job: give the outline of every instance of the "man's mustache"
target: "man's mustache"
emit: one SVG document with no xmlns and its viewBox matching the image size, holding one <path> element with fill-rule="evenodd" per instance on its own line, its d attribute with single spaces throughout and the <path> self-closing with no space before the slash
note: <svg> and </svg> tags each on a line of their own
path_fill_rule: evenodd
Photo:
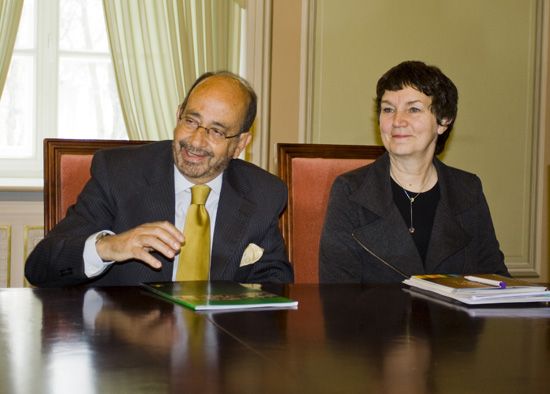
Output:
<svg viewBox="0 0 550 394">
<path fill-rule="evenodd" d="M 190 144 L 187 142 L 183 140 L 182 139 L 179 143 L 180 149 L 184 149 L 188 152 L 194 154 L 202 156 L 206 156 L 213 157 L 213 153 L 207 150 L 194 147 Z"/>
</svg>

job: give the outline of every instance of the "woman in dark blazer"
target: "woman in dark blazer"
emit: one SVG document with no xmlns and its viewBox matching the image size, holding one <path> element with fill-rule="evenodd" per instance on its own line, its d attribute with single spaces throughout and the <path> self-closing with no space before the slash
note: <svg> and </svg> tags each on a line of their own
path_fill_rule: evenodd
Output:
<svg viewBox="0 0 550 394">
<path fill-rule="evenodd" d="M 342 175 L 334 180 L 320 244 L 320 282 L 392 283 L 401 281 L 412 274 L 441 273 L 471 274 L 476 273 L 496 273 L 509 275 L 494 230 L 488 207 L 479 178 L 473 174 L 447 166 L 434 156 L 442 152 L 456 119 L 458 93 L 454 83 L 436 67 L 417 61 L 406 61 L 390 69 L 378 80 L 376 101 L 381 137 L 387 152 L 374 163 Z"/>
</svg>

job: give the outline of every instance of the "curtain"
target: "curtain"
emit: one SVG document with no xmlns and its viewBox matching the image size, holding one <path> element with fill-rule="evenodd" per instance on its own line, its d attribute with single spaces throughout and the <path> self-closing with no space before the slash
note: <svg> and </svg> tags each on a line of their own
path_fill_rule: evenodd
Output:
<svg viewBox="0 0 550 394">
<path fill-rule="evenodd" d="M 241 24 L 241 3 L 236 0 L 103 0 L 104 7 L 119 96 L 129 137 L 136 140 L 156 140 L 171 139 L 175 121 L 177 107 L 183 100 L 185 93 L 199 75 L 207 71 L 226 70 L 239 72 Z"/>
<path fill-rule="evenodd" d="M 23 6 L 23 0 L 0 0 L 0 98 L 4 87 L 8 72 L 11 60 L 16 38 L 18 28 Z"/>
</svg>

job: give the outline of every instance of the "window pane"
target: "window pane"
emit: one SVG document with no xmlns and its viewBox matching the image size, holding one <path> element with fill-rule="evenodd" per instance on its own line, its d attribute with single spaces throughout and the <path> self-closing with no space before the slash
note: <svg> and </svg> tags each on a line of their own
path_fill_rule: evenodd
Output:
<svg viewBox="0 0 550 394">
<path fill-rule="evenodd" d="M 28 0 L 24 2 L 24 3 L 16 39 L 15 48 L 16 50 L 27 49 L 33 49 L 35 40 L 35 2 Z"/>
<path fill-rule="evenodd" d="M 109 47 L 102 3 L 101 0 L 60 0 L 59 35 L 59 48 L 63 51 L 85 51 L 109 53 Z"/>
<path fill-rule="evenodd" d="M 33 57 L 24 55 L 14 55 L 10 67 L 0 102 L 0 157 L 5 158 L 19 158 L 30 157 L 33 153 L 33 148 L 32 144 L 34 89 L 33 87 L 34 75 Z"/>
<path fill-rule="evenodd" d="M 59 64 L 58 136 L 64 138 L 100 138 L 127 139 L 124 123 L 121 114 L 115 82 L 110 59 L 82 58 L 73 58 L 61 57 Z"/>
</svg>

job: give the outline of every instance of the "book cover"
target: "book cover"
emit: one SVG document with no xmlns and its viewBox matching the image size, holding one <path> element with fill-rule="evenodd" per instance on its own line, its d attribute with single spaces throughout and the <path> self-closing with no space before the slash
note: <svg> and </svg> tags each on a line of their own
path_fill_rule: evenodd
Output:
<svg viewBox="0 0 550 394">
<path fill-rule="evenodd" d="M 296 308 L 298 304 L 297 301 L 262 290 L 260 285 L 241 284 L 233 282 L 228 282 L 191 281 L 187 282 L 167 282 L 145 283 L 142 285 L 150 291 L 166 299 L 197 311 L 214 310 L 223 310 L 279 308 Z"/>
<path fill-rule="evenodd" d="M 454 275 L 436 274 L 434 275 L 417 275 L 404 280 L 403 283 L 409 285 L 410 287 L 424 290 L 448 297 L 467 304 L 486 304 L 509 303 L 540 302 L 550 302 L 550 293 L 545 286 L 530 283 L 522 280 L 510 278 L 493 274 L 476 274 L 474 279 L 479 279 L 493 281 L 495 284 L 485 284 L 461 275 Z M 498 283 L 502 283 L 502 287 L 498 285 Z"/>
<path fill-rule="evenodd" d="M 501 318 L 524 318 L 535 319 L 542 318 L 546 319 L 550 318 L 550 307 L 547 303 L 541 302 L 540 303 L 518 304 L 499 303 L 495 304 L 466 305 L 451 298 L 437 294 L 435 295 L 425 290 L 414 288 L 402 289 L 414 298 L 421 299 L 427 302 L 433 303 L 447 308 L 463 312 L 474 318 L 490 318 L 494 317 Z"/>
<path fill-rule="evenodd" d="M 453 274 L 428 274 L 424 275 L 415 275 L 403 282 L 405 283 L 434 289 L 448 293 L 463 293 L 482 294 L 493 293 L 497 294 L 536 291 L 543 291 L 547 287 L 539 285 L 533 284 L 526 281 L 494 274 L 476 274 L 473 277 L 483 280 L 487 280 L 495 282 L 495 284 L 479 283 L 481 282 L 472 279 L 468 276 Z M 506 284 L 504 288 L 499 287 L 496 283 L 501 283 Z"/>
</svg>

